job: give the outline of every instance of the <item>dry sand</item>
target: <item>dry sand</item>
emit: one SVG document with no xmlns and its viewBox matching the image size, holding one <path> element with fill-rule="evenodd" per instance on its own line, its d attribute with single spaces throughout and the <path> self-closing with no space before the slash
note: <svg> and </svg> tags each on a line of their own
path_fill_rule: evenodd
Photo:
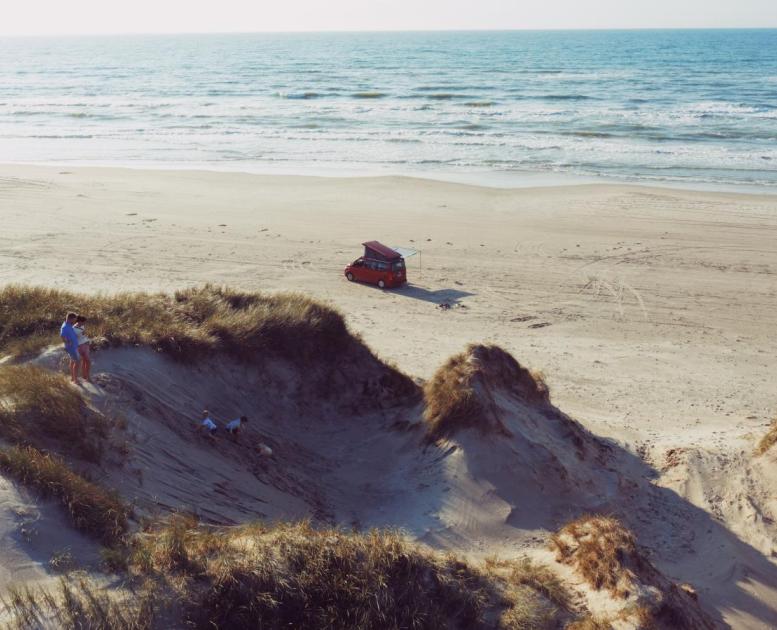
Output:
<svg viewBox="0 0 777 630">
<path fill-rule="evenodd" d="M 595 434 L 613 441 L 615 476 L 591 463 L 573 469 L 586 491 L 549 484 L 578 498 L 569 506 L 608 509 L 624 498 L 624 483 L 634 484 L 633 523 L 668 575 L 695 583 L 720 622 L 739 628 L 777 628 L 777 455 L 754 459 L 751 450 L 777 409 L 777 388 L 771 374 L 777 366 L 777 197 L 605 185 L 503 190 L 408 178 L 329 179 L 220 173 L 0 165 L 0 281 L 43 285 L 82 291 L 169 290 L 211 281 L 245 289 L 302 291 L 338 306 L 371 347 L 415 377 L 428 378 L 445 359 L 473 341 L 498 343 L 522 362 L 545 373 L 554 404 Z M 304 477 L 324 479 L 322 488 L 344 488 L 369 459 L 375 473 L 321 508 L 362 525 L 400 524 L 428 543 L 477 555 L 523 551 L 549 523 L 562 517 L 563 506 L 530 501 L 524 470 L 498 464 L 517 454 L 478 454 L 479 446 L 463 439 L 457 452 L 418 459 L 405 441 L 374 442 L 372 430 L 356 436 L 331 428 L 301 441 L 303 451 L 284 454 L 283 433 L 272 435 L 281 460 L 303 472 L 297 488 L 281 488 L 286 498 L 246 494 L 238 503 L 254 514 L 298 516 L 317 504 L 317 496 L 304 496 Z M 156 358 L 136 353 L 130 361 L 114 353 L 98 356 L 97 371 L 130 382 L 166 409 L 195 407 L 192 393 L 170 389 L 190 380 L 198 392 L 219 381 L 215 375 L 175 377 Z M 410 286 L 392 292 L 346 282 L 341 268 L 360 255 L 360 242 L 373 239 L 422 249 L 422 258 L 408 259 Z M 164 501 L 177 501 L 175 475 L 189 474 L 185 487 L 223 488 L 246 473 L 238 466 L 211 480 L 158 448 L 174 439 L 160 426 L 136 457 L 165 458 L 172 470 L 160 483 L 135 492 Z M 328 468 L 305 467 L 304 449 L 323 443 L 331 455 Z M 235 496 L 201 495 L 203 509 L 236 504 Z M 10 489 L 1 492 L 10 512 L 24 501 Z M 530 437 L 551 450 L 556 436 Z M 505 414 L 530 413 L 502 400 Z M 382 417 L 364 417 L 365 423 L 390 423 Z M 269 406 L 266 414 L 285 414 L 284 408 Z M 236 391 L 223 401 L 237 408 Z M 6 554 L 2 566 L 20 566 Z M 134 429 L 142 435 L 150 426 L 140 422 Z M 239 521 L 240 510 L 222 517 Z M 303 421 L 294 431 L 311 431 Z"/>
</svg>

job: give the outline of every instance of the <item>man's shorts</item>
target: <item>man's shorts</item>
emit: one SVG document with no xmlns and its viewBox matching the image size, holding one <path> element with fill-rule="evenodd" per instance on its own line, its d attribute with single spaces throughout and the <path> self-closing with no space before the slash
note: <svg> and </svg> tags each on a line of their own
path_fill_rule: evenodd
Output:
<svg viewBox="0 0 777 630">
<path fill-rule="evenodd" d="M 81 359 L 77 350 L 66 349 L 66 351 L 69 356 L 71 360 L 78 362 Z"/>
</svg>

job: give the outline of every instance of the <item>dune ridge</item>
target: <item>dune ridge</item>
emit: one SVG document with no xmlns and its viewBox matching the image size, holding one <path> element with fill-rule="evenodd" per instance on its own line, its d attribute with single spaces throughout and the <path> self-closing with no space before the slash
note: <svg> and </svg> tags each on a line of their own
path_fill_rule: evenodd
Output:
<svg viewBox="0 0 777 630">
<path fill-rule="evenodd" d="M 650 483 L 645 465 L 616 445 L 595 435 L 553 405 L 545 382 L 496 345 L 472 345 L 445 363 L 423 388 L 380 360 L 346 329 L 335 354 L 325 351 L 314 361 L 267 349 L 239 353 L 217 341 L 208 357 L 178 353 L 178 346 L 133 338 L 130 321 L 122 329 L 132 341 L 118 340 L 103 327 L 121 320 L 117 310 L 148 296 L 99 297 L 103 310 L 94 308 L 97 339 L 95 384 L 71 390 L 61 375 L 63 354 L 57 345 L 0 364 L 0 376 L 21 374 L 44 391 L 62 391 L 67 418 L 103 419 L 97 459 L 50 432 L 37 408 L 47 397 L 31 398 L 30 413 L 41 421 L 35 444 L 83 476 L 115 492 L 128 507 L 129 528 L 112 553 L 96 546 L 76 559 L 98 582 L 81 584 L 73 573 L 60 595 L 79 605 L 74 613 L 35 591 L 12 591 L 4 613 L 17 619 L 57 619 L 70 628 L 96 611 L 86 606 L 92 592 L 107 594 L 138 627 L 159 627 L 173 618 L 202 627 L 214 622 L 244 628 L 260 613 L 273 628 L 289 622 L 313 624 L 342 617 L 344 627 L 405 627 L 411 618 L 418 627 L 553 628 L 598 622 L 601 627 L 709 628 L 715 625 L 720 594 L 695 586 L 686 594 L 677 581 L 690 582 L 701 574 L 677 565 L 670 580 L 651 564 L 618 556 L 618 561 L 642 566 L 634 575 L 654 598 L 635 601 L 570 573 L 575 551 L 560 552 L 558 541 L 567 541 L 569 515 L 616 512 L 653 546 L 668 529 L 682 545 L 694 542 L 682 533 L 688 522 L 713 527 L 702 512 Z M 296 558 L 328 557 L 330 547 L 350 559 L 344 577 L 375 566 L 369 554 L 379 549 L 394 571 L 423 566 L 419 580 L 439 580 L 443 591 L 435 587 L 409 608 L 398 583 L 387 590 L 379 611 L 366 602 L 358 619 L 346 615 L 356 605 L 343 584 L 326 572 L 305 587 L 331 593 L 339 603 L 333 608 L 316 604 L 305 619 L 288 616 L 298 607 L 278 590 L 286 580 L 303 580 L 305 566 L 269 554 L 279 539 Z M 222 420 L 247 409 L 252 418 L 239 440 L 209 440 L 196 433 L 196 417 L 205 405 Z M 221 308 L 238 309 L 261 300 L 242 293 L 238 307 L 221 305 L 229 290 L 208 288 L 186 293 Z M 132 576 L 138 591 L 105 590 L 99 573 L 106 568 Z M 147 580 L 163 580 L 163 587 L 150 590 L 169 598 L 152 603 L 140 587 Z M 21 411 L 18 385 L 4 394 L 7 414 Z M 40 503 L 39 528 L 58 523 Z M 234 544 L 255 554 L 235 566 Z M 639 520 L 647 505 L 660 517 L 652 524 Z M 7 469 L 22 493 L 30 480 Z M 256 447 L 260 442 L 272 446 L 273 458 L 262 457 Z M 635 536 L 622 528 L 620 537 L 631 550 Z M 263 561 L 265 579 L 257 583 L 251 575 Z M 458 589 L 454 608 L 443 590 Z M 249 573 L 213 573 L 217 566 Z M 195 585 L 202 577 L 210 581 L 209 591 Z M 13 552 L 30 555 L 28 547 L 19 543 Z M 23 444 L 27 438 L 17 431 L 10 439 Z M 344 528 L 377 533 L 345 535 Z M 166 611 L 158 617 L 148 612 L 151 605 Z M 332 338 L 323 332 L 322 348 L 328 349 Z M 17 300 L 23 288 L 2 294 Z M 25 333 L 39 338 L 40 323 Z M 438 615 L 424 615 L 431 607 L 442 606 Z M 72 549 L 84 543 L 74 531 Z M 311 518 L 311 525 L 283 525 Z M 48 577 L 35 577 L 45 590 Z M 16 563 L 7 551 L 2 563 Z M 714 538 L 727 535 L 716 525 Z M 365 594 L 377 588 L 364 582 Z M 554 540 L 559 556 L 548 550 Z"/>
</svg>

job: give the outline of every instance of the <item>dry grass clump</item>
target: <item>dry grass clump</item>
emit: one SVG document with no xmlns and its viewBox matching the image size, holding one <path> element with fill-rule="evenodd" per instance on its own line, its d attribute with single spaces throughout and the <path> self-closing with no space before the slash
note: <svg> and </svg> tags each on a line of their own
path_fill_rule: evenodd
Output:
<svg viewBox="0 0 777 630">
<path fill-rule="evenodd" d="M 772 448 L 777 442 L 777 417 L 774 418 L 766 434 L 762 437 L 757 446 L 755 451 L 756 455 L 762 455 Z"/>
<path fill-rule="evenodd" d="M 119 593 L 105 591 L 83 576 L 72 575 L 61 579 L 57 590 L 53 593 L 42 589 L 14 588 L 1 600 L 4 611 L 12 621 L 2 626 L 11 630 L 39 630 L 43 628 L 56 628 L 64 630 L 150 630 L 154 613 L 153 598 L 151 592 L 133 593 Z"/>
<path fill-rule="evenodd" d="M 589 615 L 581 619 L 572 622 L 565 627 L 565 630 L 613 630 L 612 624 L 608 619 Z"/>
<path fill-rule="evenodd" d="M 117 545 L 126 532 L 128 510 L 119 498 L 71 470 L 61 458 L 44 451 L 52 451 L 74 456 L 94 463 L 100 460 L 109 432 L 109 424 L 103 416 L 88 408 L 81 395 L 63 376 L 32 365 L 0 366 L 0 437 L 16 446 L 0 450 L 0 469 L 20 483 L 34 489 L 44 495 L 56 498 L 64 507 L 74 527 L 99 539 L 107 545 Z"/>
<path fill-rule="evenodd" d="M 552 544 L 556 551 L 558 561 L 570 565 L 596 590 L 608 590 L 615 598 L 632 600 L 619 614 L 618 618 L 633 624 L 640 630 L 709 630 L 716 626 L 700 607 L 696 597 L 690 594 L 687 586 L 678 586 L 659 573 L 638 547 L 634 535 L 615 517 L 588 515 L 570 522 L 552 537 Z M 609 621 L 591 619 L 579 621 L 584 629 L 601 627 L 609 628 Z"/>
<path fill-rule="evenodd" d="M 186 623 L 199 627 L 255 628 L 257 618 L 267 628 L 419 629 L 480 628 L 493 627 L 490 619 L 501 618 L 498 627 L 505 630 L 548 629 L 558 626 L 556 605 L 546 597 L 546 592 L 558 595 L 556 583 L 541 568 L 520 563 L 499 565 L 508 577 L 499 576 L 492 568 L 481 572 L 452 556 L 443 556 L 407 542 L 398 532 L 372 531 L 364 534 L 330 529 L 316 530 L 305 523 L 281 524 L 268 528 L 257 524 L 228 529 L 208 529 L 198 525 L 195 519 L 177 516 L 160 529 L 139 536 L 131 552 L 130 565 L 143 575 L 162 581 L 176 591 Z"/>
<path fill-rule="evenodd" d="M 24 485 L 34 489 L 44 495 L 56 498 L 65 509 L 74 527 L 79 530 L 97 538 L 107 545 L 115 545 L 120 543 L 127 530 L 127 519 L 129 510 L 118 497 L 70 470 L 64 462 L 56 456 L 45 454 L 32 447 L 11 447 L 0 452 L 0 470 L 12 477 Z"/>
<path fill-rule="evenodd" d="M 167 527 L 142 538 L 133 550 L 132 565 L 172 585 L 180 599 L 185 623 L 198 627 L 255 628 L 259 619 L 263 628 L 478 628 L 489 596 L 485 581 L 478 573 L 451 557 L 441 558 L 409 545 L 397 533 L 373 531 L 364 535 L 333 530 L 316 531 L 305 524 L 282 524 L 270 529 L 254 526 L 212 531 L 197 526 L 193 520 L 174 518 Z"/>
<path fill-rule="evenodd" d="M 540 594 L 550 602 L 562 609 L 567 610 L 571 608 L 569 591 L 554 572 L 546 566 L 538 564 L 527 558 L 523 558 L 512 560 L 502 560 L 494 558 L 486 558 L 485 567 L 488 573 L 505 579 L 509 584 L 519 587 L 528 587 Z"/>
<path fill-rule="evenodd" d="M 566 611 L 568 596 L 551 571 L 527 561 L 491 561 L 480 571 L 452 556 L 423 549 L 391 531 L 348 532 L 332 529 L 316 530 L 306 523 L 284 523 L 272 526 L 254 524 L 235 527 L 205 527 L 191 517 L 177 515 L 134 536 L 127 552 L 128 585 L 138 584 L 138 588 L 113 596 L 76 577 L 63 582 L 58 596 L 16 591 L 5 605 L 19 628 L 33 628 L 44 616 L 61 622 L 61 628 L 166 628 L 176 627 L 284 630 L 291 628 L 324 628 L 348 630 L 464 630 L 549 630 L 559 628 L 575 615 Z"/>
<path fill-rule="evenodd" d="M 529 403 L 542 404 L 549 402 L 548 389 L 541 377 L 524 368 L 508 353 L 497 346 L 472 344 L 464 352 L 450 358 L 434 375 L 426 385 L 424 391 L 426 406 L 424 414 L 430 438 L 434 440 L 450 436 L 461 429 L 474 428 L 486 433 L 509 434 L 496 413 L 493 393 L 495 389 L 502 389 Z"/>
<path fill-rule="evenodd" d="M 570 616 L 571 606 L 571 595 L 556 574 L 547 567 L 533 562 L 527 558 L 512 560 L 499 560 L 495 558 L 487 558 L 485 564 L 486 574 L 503 585 L 503 597 L 507 605 L 500 616 L 500 628 L 515 630 L 531 630 L 537 628 L 558 628 L 561 617 Z"/>
<path fill-rule="evenodd" d="M 242 358 L 251 359 L 258 353 L 270 353 L 302 361 L 326 357 L 333 352 L 344 350 L 353 341 L 341 314 L 304 296 L 293 294 L 271 295 L 241 292 L 208 285 L 171 294 L 122 293 L 114 295 L 86 295 L 51 289 L 10 285 L 0 290 L 0 351 L 18 355 L 41 348 L 58 340 L 58 330 L 66 312 L 71 310 L 85 314 L 89 318 L 89 335 L 110 345 L 146 345 L 180 359 L 195 359 L 215 350 L 224 350 Z"/>
<path fill-rule="evenodd" d="M 28 444 L 43 448 L 55 445 L 57 450 L 74 455 L 91 462 L 99 462 L 103 444 L 109 433 L 108 423 L 103 416 L 89 409 L 79 393 L 63 376 L 32 365 L 0 367 L 0 437 L 18 444 Z"/>
<path fill-rule="evenodd" d="M 0 289 L 0 354 L 19 356 L 35 352 L 52 343 L 59 343 L 58 330 L 67 311 L 82 312 L 88 319 L 88 333 L 95 347 L 146 346 L 180 361 L 191 362 L 222 352 L 244 361 L 256 361 L 266 357 L 278 357 L 307 367 L 312 362 L 348 365 L 362 362 L 361 383 L 368 390 L 365 394 L 400 398 L 417 395 L 419 389 L 410 378 L 395 368 L 379 361 L 359 339 L 348 331 L 344 318 L 338 311 L 299 294 L 265 294 L 238 291 L 209 285 L 168 294 L 124 293 L 112 295 L 85 295 L 50 289 L 11 285 Z M 353 386 L 353 382 L 342 376 L 336 387 Z M 318 384 L 326 392 L 335 391 L 329 380 L 328 387 Z"/>
<path fill-rule="evenodd" d="M 552 536 L 552 545 L 556 551 L 558 561 L 573 566 L 582 577 L 596 590 L 606 589 L 617 597 L 624 598 L 629 596 L 634 581 L 635 571 L 639 573 L 649 564 L 637 547 L 634 535 L 616 518 L 607 516 L 584 516 L 570 522 Z"/>
</svg>

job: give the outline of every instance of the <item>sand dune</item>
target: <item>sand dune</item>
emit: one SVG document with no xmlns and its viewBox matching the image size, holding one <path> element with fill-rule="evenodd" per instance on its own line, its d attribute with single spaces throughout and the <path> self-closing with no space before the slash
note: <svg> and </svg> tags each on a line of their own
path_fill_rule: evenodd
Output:
<svg viewBox="0 0 777 630">
<path fill-rule="evenodd" d="M 397 526 L 433 548 L 454 550 L 473 558 L 530 556 L 550 564 L 578 592 L 581 604 L 593 611 L 612 612 L 625 604 L 595 591 L 547 549 L 550 533 L 584 512 L 617 513 L 651 553 L 650 560 L 670 582 L 693 584 L 704 612 L 719 626 L 767 628 L 777 625 L 776 511 L 777 453 L 753 454 L 774 412 L 775 301 L 777 203 L 770 197 L 603 186 L 511 191 L 402 179 L 327 180 L 275 178 L 230 174 L 152 173 L 105 169 L 53 169 L 6 166 L 1 195 L 8 229 L 0 239 L 1 279 L 90 290 L 161 289 L 223 280 L 247 289 L 297 289 L 335 303 L 374 350 L 409 373 L 433 383 L 436 369 L 470 342 L 498 343 L 523 364 L 544 371 L 551 399 L 531 399 L 508 384 L 523 379 L 500 362 L 488 363 L 473 386 L 487 427 L 463 428 L 430 443 L 426 435 L 429 401 L 399 400 L 353 382 L 353 374 L 378 369 L 365 358 L 320 366 L 308 374 L 279 359 L 248 367 L 223 356 L 188 367 L 145 348 L 117 348 L 96 353 L 96 386 L 87 390 L 94 407 L 126 416 L 128 454 L 99 473 L 145 514 L 190 510 L 208 522 L 231 524 L 253 518 L 282 519 L 308 516 L 348 527 Z M 339 267 L 358 255 L 358 242 L 377 235 L 388 242 L 423 248 L 423 270 L 410 265 L 411 286 L 391 293 L 345 282 Z M 20 538 L 16 512 L 27 504 L 40 511 L 39 527 L 57 530 L 59 512 L 5 483 L 3 528 L 15 542 L 0 561 L 9 572 L 3 580 L 45 578 L 44 556 L 61 544 L 87 559 L 98 551 L 76 534 L 34 555 Z M 193 422 L 204 406 L 223 420 L 246 412 L 253 420 L 238 444 L 220 438 L 214 445 L 193 433 Z M 56 370 L 61 352 L 55 348 L 37 361 Z M 272 447 L 272 458 L 258 456 L 258 443 Z M 465 362 L 482 363 L 482 358 L 464 352 Z"/>
<path fill-rule="evenodd" d="M 492 414 L 490 421 L 479 413 L 445 438 L 429 443 L 424 413 L 430 404 L 388 399 L 377 405 L 359 390 L 352 396 L 323 398 L 310 385 L 312 374 L 300 372 L 298 367 L 275 360 L 249 366 L 232 364 L 222 357 L 207 365 L 186 366 L 142 347 L 98 351 L 99 369 L 95 386 L 85 385 L 94 407 L 126 418 L 126 457 L 103 465 L 103 482 L 136 505 L 137 515 L 163 515 L 173 511 L 190 512 L 211 523 L 236 524 L 258 518 L 279 520 L 313 517 L 318 522 L 351 527 L 398 527 L 433 548 L 462 552 L 474 559 L 495 555 L 508 558 L 526 555 L 554 567 L 574 587 L 589 611 L 612 615 L 648 600 L 641 590 L 620 601 L 599 593 L 554 559 L 548 548 L 550 534 L 571 518 L 586 513 L 618 514 L 652 553 L 651 560 L 676 583 L 692 583 L 706 614 L 721 624 L 735 620 L 741 628 L 773 623 L 777 613 L 768 602 L 777 582 L 777 567 L 761 552 L 733 534 L 712 513 L 655 482 L 661 473 L 613 442 L 593 435 L 526 384 L 527 377 L 502 350 L 473 346 L 462 356 L 474 366 L 476 402 Z M 221 419 L 247 412 L 252 420 L 238 442 L 222 436 L 213 442 L 194 431 L 198 410 L 206 404 Z M 37 363 L 56 370 L 62 352 L 52 348 Z M 272 458 L 260 457 L 255 448 L 262 442 L 273 448 Z"/>
</svg>

